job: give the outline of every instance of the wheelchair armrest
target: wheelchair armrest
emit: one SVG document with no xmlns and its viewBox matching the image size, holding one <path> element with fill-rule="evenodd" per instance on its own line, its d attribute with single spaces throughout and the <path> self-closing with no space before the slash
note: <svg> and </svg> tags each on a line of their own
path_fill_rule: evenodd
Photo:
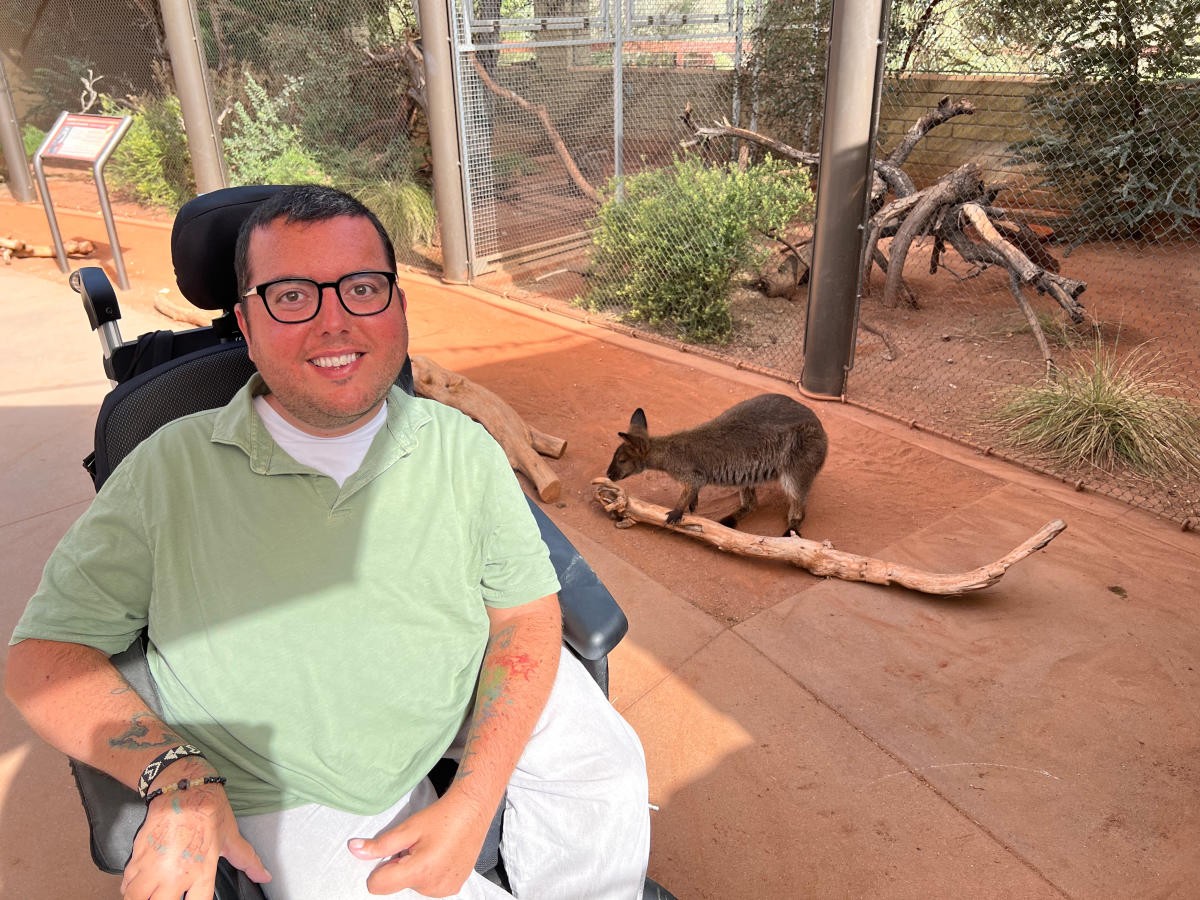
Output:
<svg viewBox="0 0 1200 900">
<path fill-rule="evenodd" d="M 549 517 L 531 499 L 526 497 L 548 549 L 561 586 L 559 596 L 563 619 L 564 638 L 568 644 L 584 661 L 597 661 L 606 656 L 620 641 L 628 631 L 628 620 L 599 578 Z"/>
<path fill-rule="evenodd" d="M 89 825 L 92 858 L 98 868 L 109 874 L 121 874 L 129 857 L 134 838 L 145 817 L 145 805 L 136 792 L 103 772 L 72 759 L 70 764 Z M 156 715 L 161 713 L 160 700 L 151 678 L 145 653 L 145 639 L 144 634 L 123 652 L 111 656 L 110 660 Z"/>
</svg>

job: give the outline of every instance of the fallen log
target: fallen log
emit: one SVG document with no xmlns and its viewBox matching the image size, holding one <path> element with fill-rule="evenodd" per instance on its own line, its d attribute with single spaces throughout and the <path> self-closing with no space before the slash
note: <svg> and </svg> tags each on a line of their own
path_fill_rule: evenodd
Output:
<svg viewBox="0 0 1200 900">
<path fill-rule="evenodd" d="M 683 534 L 737 555 L 788 562 L 819 576 L 882 585 L 896 584 L 922 593 L 951 596 L 988 587 L 998 582 L 1010 567 L 1045 546 L 1067 527 L 1062 520 L 1052 520 L 1012 551 L 992 563 L 962 573 L 935 573 L 909 566 L 836 550 L 827 542 L 819 542 L 798 537 L 771 537 L 752 534 L 723 526 L 709 519 L 686 513 L 674 526 L 666 523 L 667 509 L 631 496 L 606 477 L 592 480 L 595 498 L 617 522 L 619 528 L 638 523 L 650 524 Z"/>
<path fill-rule="evenodd" d="M 540 500 L 553 503 L 561 495 L 561 481 L 539 455 L 535 447 L 545 447 L 552 450 L 551 455 L 558 458 L 566 448 L 566 441 L 531 429 L 509 405 L 493 392 L 456 373 L 447 370 L 426 357 L 415 355 L 411 357 L 415 389 L 418 396 L 436 400 L 459 410 L 482 425 L 503 448 L 511 466 L 526 476 L 534 485 Z"/>
<path fill-rule="evenodd" d="M 0 239 L 0 251 L 6 264 L 10 263 L 12 258 L 53 258 L 56 254 L 54 248 L 49 245 L 34 245 L 17 238 L 6 237 Z M 67 256 L 82 257 L 91 255 L 94 251 L 94 245 L 89 240 L 75 239 L 63 241 L 64 250 Z"/>
</svg>

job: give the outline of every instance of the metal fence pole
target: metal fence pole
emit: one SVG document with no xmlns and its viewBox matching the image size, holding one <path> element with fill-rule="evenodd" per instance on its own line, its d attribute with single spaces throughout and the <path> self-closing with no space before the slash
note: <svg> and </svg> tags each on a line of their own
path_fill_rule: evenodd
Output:
<svg viewBox="0 0 1200 900">
<path fill-rule="evenodd" d="M 622 182 L 624 172 L 624 33 L 623 0 L 613 0 L 611 5 L 613 36 L 612 62 L 613 68 L 613 90 L 614 112 L 613 118 L 614 132 L 614 183 L 618 198 L 623 195 Z"/>
<path fill-rule="evenodd" d="M 444 279 L 452 283 L 465 283 L 469 280 L 466 223 L 461 158 L 458 138 L 450 28 L 449 0 L 417 0 L 426 83 L 426 107 L 433 172 L 433 190 L 440 228 Z"/>
<path fill-rule="evenodd" d="M 227 186 L 222 143 L 213 112 L 202 45 L 194 9 L 190 0 L 160 0 L 164 28 L 176 89 L 179 95 L 189 150 L 198 191 L 203 194 Z"/>
<path fill-rule="evenodd" d="M 3 60 L 0 58 L 0 145 L 8 172 L 8 182 L 14 198 L 21 202 L 29 202 L 35 200 L 37 196 L 34 190 L 20 129 Z"/>
<path fill-rule="evenodd" d="M 890 8 L 890 0 L 833 0 L 816 201 L 816 212 L 801 386 L 810 393 L 832 397 L 843 395 L 855 339 L 859 293 L 860 261 L 864 243 L 866 214 L 872 180 L 874 145 Z"/>
</svg>

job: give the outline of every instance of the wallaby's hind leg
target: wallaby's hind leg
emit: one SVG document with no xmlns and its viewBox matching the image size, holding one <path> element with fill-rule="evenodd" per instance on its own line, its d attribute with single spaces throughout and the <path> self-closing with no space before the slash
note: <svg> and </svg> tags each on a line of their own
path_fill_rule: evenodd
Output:
<svg viewBox="0 0 1200 900">
<path fill-rule="evenodd" d="M 668 512 L 666 519 L 667 524 L 675 524 L 679 522 L 685 510 L 689 512 L 693 512 L 696 506 L 698 498 L 699 487 L 691 485 L 686 485 L 674 508 Z"/>
<path fill-rule="evenodd" d="M 812 484 L 813 478 L 809 478 L 802 484 L 798 484 L 795 479 L 786 474 L 780 478 L 781 485 L 789 501 L 788 518 L 788 526 L 783 536 L 788 537 L 794 533 L 797 537 L 801 536 L 800 526 L 805 516 L 806 499 Z"/>
<path fill-rule="evenodd" d="M 741 506 L 733 513 L 719 520 L 719 524 L 731 528 L 735 528 L 740 520 L 757 508 L 757 499 L 755 487 L 742 487 L 740 491 Z"/>
</svg>

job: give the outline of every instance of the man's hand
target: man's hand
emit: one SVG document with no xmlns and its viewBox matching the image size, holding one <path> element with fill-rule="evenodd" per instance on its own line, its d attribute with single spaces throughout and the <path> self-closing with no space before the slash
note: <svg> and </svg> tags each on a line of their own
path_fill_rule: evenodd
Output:
<svg viewBox="0 0 1200 900">
<path fill-rule="evenodd" d="M 205 785 L 158 796 L 149 805 L 146 818 L 136 836 L 131 858 L 125 869 L 121 887 L 124 900 L 148 900 L 152 898 L 180 898 L 186 894 L 188 900 L 209 900 L 213 895 L 218 861 L 222 855 L 257 883 L 268 882 L 271 877 L 250 844 L 240 835 L 233 812 L 221 785 Z M 188 763 L 182 762 L 172 766 L 157 779 L 161 786 L 184 777 L 201 777 L 212 772 L 187 771 Z"/>
<path fill-rule="evenodd" d="M 408 887 L 430 898 L 448 897 L 459 892 L 472 871 L 495 811 L 475 809 L 451 791 L 437 801 L 376 838 L 351 840 L 347 846 L 355 856 L 362 860 L 387 859 L 367 879 L 367 890 L 373 894 L 392 894 Z"/>
</svg>

